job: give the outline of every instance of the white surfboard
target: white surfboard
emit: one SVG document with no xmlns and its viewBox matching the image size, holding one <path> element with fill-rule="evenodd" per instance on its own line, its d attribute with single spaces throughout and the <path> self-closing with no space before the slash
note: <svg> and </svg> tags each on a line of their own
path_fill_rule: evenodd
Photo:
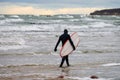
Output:
<svg viewBox="0 0 120 80">
<path fill-rule="evenodd" d="M 71 45 L 69 40 L 67 40 L 63 46 L 60 51 L 60 56 L 62 57 L 70 54 L 71 52 L 72 54 L 73 49 L 72 45 Z M 75 47 L 75 49 L 78 45 L 80 41 L 80 38 L 78 34 L 76 33 L 78 32 L 75 32 L 70 35 L 72 40 Z"/>
</svg>

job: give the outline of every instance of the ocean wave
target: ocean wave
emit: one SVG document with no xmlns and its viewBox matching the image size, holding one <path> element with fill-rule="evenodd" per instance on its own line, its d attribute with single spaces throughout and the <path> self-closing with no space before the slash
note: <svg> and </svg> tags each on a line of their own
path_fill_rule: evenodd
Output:
<svg viewBox="0 0 120 80">
<path fill-rule="evenodd" d="M 6 19 L 5 22 L 21 22 L 25 20 L 19 18 L 17 19 Z"/>
<path fill-rule="evenodd" d="M 15 38 L 10 37 L 6 38 L 1 38 L 0 40 L 0 44 L 1 44 L 5 45 L 3 43 L 7 44 L 11 43 L 21 45 L 25 44 L 25 40 L 21 38 L 17 38 L 19 37 L 13 35 L 14 37 Z"/>
<path fill-rule="evenodd" d="M 19 73 L 13 73 L 9 74 L 0 74 L 0 77 L 4 77 L 2 78 L 6 77 L 19 76 L 28 76 L 39 75 L 43 75 L 40 73 L 21 73 L 23 74 Z M 42 80 L 43 80 L 43 79 L 42 78 Z"/>
<path fill-rule="evenodd" d="M 101 65 L 103 66 L 107 66 L 105 67 L 109 66 L 107 67 L 112 66 L 120 66 L 120 63 L 108 63 L 106 64 Z"/>
<path fill-rule="evenodd" d="M 13 37 L 15 38 L 10 37 L 6 38 L 1 38 L 0 41 L 0 50 L 5 50 L 18 49 L 29 47 L 25 45 L 25 40 L 21 38 L 19 38 L 15 36 Z"/>
<path fill-rule="evenodd" d="M 0 18 L 5 18 L 5 16 L 4 15 L 0 15 Z"/>
<path fill-rule="evenodd" d="M 20 19 L 8 19 L 0 20 L 0 24 L 5 24 L 15 22 L 23 22 L 25 20 L 18 18 Z"/>
<path fill-rule="evenodd" d="M 55 24 L 63 22 L 63 20 L 41 20 L 34 22 L 35 21 L 28 22 L 24 22 L 30 24 L 43 25 Z"/>
<path fill-rule="evenodd" d="M 74 16 L 70 15 L 58 15 L 58 18 L 74 18 Z"/>
<path fill-rule="evenodd" d="M 65 20 L 50 20 L 47 22 L 58 23 L 63 22 Z"/>
<path fill-rule="evenodd" d="M 83 20 L 88 21 L 93 21 L 97 20 L 97 19 L 85 17 L 84 19 L 83 17 Z"/>
<path fill-rule="evenodd" d="M 94 50 L 96 49 L 92 49 L 86 50 L 85 49 L 80 51 L 83 53 L 111 53 L 116 52 L 114 53 L 118 52 L 119 54 L 119 49 L 108 49 L 110 50 L 106 49 L 98 49 Z M 92 47 L 91 45 L 90 47 Z M 95 48 L 94 46 L 93 48 Z"/>
<path fill-rule="evenodd" d="M 5 23 L 5 21 L 1 20 L 0 21 L 0 25 L 6 24 Z"/>
<path fill-rule="evenodd" d="M 9 64 L 5 65 L 0 64 L 0 67 L 8 67 L 8 68 L 12 67 L 16 67 L 29 66 L 38 66 L 42 65 L 45 66 L 42 64 L 19 64 L 7 65 Z"/>
<path fill-rule="evenodd" d="M 69 19 L 69 21 L 76 22 L 76 21 L 80 21 L 80 19 Z"/>
<path fill-rule="evenodd" d="M 91 23 L 90 26 L 91 27 L 108 27 L 113 26 L 115 25 L 103 22 L 93 22 L 95 23 Z"/>
<path fill-rule="evenodd" d="M 24 26 L 5 26 L 0 29 L 0 31 L 14 31 L 12 32 L 19 31 L 39 31 L 40 30 L 39 25 L 34 25 L 28 26 L 30 25 L 26 25 Z M 43 29 L 44 29 L 44 28 L 43 27 Z"/>
<path fill-rule="evenodd" d="M 50 54 L 56 56 L 61 55 L 55 52 L 50 52 Z"/>
<path fill-rule="evenodd" d="M 82 77 L 84 78 L 78 77 L 68 77 L 68 79 L 77 80 L 113 80 L 110 78 L 106 79 L 108 78 L 104 78 L 92 79 L 88 77 Z"/>
<path fill-rule="evenodd" d="M 8 46 L 7 44 L 6 46 L 2 46 L 1 45 L 0 50 L 8 51 L 6 50 L 14 50 L 18 49 L 27 48 L 29 46 L 23 45 L 10 45 Z"/>
<path fill-rule="evenodd" d="M 14 18 L 19 18 L 19 16 L 17 15 L 12 15 L 9 17 Z"/>
</svg>

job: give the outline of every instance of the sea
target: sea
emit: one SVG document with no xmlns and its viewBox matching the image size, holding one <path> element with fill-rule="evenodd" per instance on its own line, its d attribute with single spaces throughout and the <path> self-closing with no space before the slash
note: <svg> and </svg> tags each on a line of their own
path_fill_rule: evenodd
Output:
<svg viewBox="0 0 120 80">
<path fill-rule="evenodd" d="M 59 53 L 61 46 L 61 42 L 57 49 L 57 52 L 54 52 L 54 48 L 60 35 L 63 34 L 64 29 L 67 29 L 69 34 L 76 32 L 79 34 L 80 38 L 80 42 L 76 50 L 71 53 L 69 57 L 70 63 L 72 65 L 70 68 L 69 76 L 68 77 L 74 80 L 91 80 L 93 79 L 89 79 L 89 76 L 94 74 L 100 77 L 101 78 L 97 80 L 120 80 L 120 16 L 110 15 L 112 16 L 104 15 L 103 16 L 97 15 L 90 15 L 70 14 L 48 15 L 2 15 L 1 13 L 0 18 L 0 77 L 9 76 L 19 75 L 20 74 L 14 72 L 14 74 L 6 70 L 6 72 L 2 72 L 6 67 L 25 66 L 25 65 L 34 66 L 44 65 L 49 66 L 49 65 L 56 66 L 58 67 L 60 63 L 61 59 Z M 36 74 L 34 73 L 36 72 L 32 73 L 30 74 Z M 78 76 L 80 75 L 78 74 L 84 74 L 82 75 Z"/>
</svg>

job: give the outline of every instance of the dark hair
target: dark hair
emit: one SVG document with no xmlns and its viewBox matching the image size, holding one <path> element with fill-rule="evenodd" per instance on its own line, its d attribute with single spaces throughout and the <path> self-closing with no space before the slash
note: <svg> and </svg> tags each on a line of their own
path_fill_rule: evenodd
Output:
<svg viewBox="0 0 120 80">
<path fill-rule="evenodd" d="M 64 29 L 64 33 L 68 33 L 68 30 L 66 29 Z"/>
</svg>

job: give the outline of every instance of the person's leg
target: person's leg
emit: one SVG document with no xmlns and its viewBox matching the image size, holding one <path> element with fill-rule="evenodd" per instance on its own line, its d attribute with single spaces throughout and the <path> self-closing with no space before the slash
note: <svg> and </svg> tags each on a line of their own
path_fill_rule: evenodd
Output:
<svg viewBox="0 0 120 80">
<path fill-rule="evenodd" d="M 65 55 L 62 59 L 61 63 L 59 67 L 63 67 L 62 66 L 66 58 Z"/>
<path fill-rule="evenodd" d="M 66 60 L 67 66 L 71 66 L 69 64 L 68 54 L 66 57 Z"/>
</svg>

